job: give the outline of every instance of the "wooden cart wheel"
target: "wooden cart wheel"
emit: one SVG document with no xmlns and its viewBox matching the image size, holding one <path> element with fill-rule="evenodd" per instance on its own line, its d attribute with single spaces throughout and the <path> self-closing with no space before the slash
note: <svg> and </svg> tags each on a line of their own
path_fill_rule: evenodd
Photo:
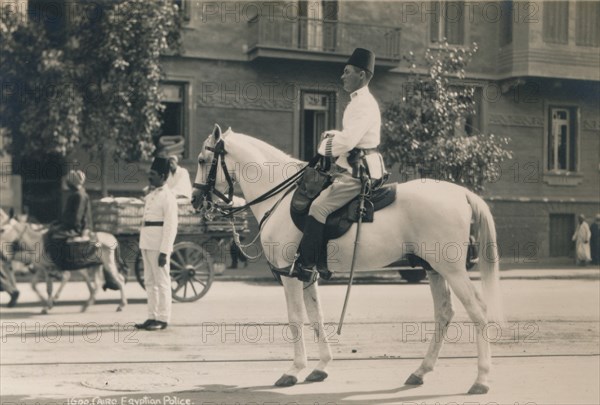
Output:
<svg viewBox="0 0 600 405">
<path fill-rule="evenodd" d="M 199 245 L 193 242 L 186 241 L 175 244 L 170 260 L 170 273 L 172 284 L 172 296 L 176 301 L 183 302 L 192 302 L 197 300 L 204 296 L 209 290 L 214 278 L 213 262 L 209 254 Z M 136 260 L 136 277 L 141 286 L 144 287 L 143 272 L 143 262 L 140 253 Z"/>
</svg>

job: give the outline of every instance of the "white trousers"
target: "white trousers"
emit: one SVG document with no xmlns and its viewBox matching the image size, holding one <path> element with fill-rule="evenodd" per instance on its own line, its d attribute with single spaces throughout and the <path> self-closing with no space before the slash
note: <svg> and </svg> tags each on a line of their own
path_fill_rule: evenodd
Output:
<svg viewBox="0 0 600 405">
<path fill-rule="evenodd" d="M 320 223 L 325 224 L 328 216 L 332 213 L 346 204 L 360 194 L 362 185 L 361 180 L 352 177 L 351 174 L 344 169 L 333 174 L 332 184 L 321 192 L 311 205 L 309 211 L 309 215 L 316 219 Z"/>
<path fill-rule="evenodd" d="M 172 296 L 170 272 L 170 261 L 168 256 L 165 267 L 159 267 L 158 264 L 159 251 L 143 249 L 141 249 L 144 268 L 144 283 L 148 298 L 148 319 L 153 319 L 169 323 L 170 319 L 172 302 Z"/>
</svg>

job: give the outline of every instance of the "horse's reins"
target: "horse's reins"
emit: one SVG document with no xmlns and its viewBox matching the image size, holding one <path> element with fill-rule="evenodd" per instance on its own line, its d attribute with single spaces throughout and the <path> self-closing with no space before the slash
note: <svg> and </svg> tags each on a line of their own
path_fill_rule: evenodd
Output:
<svg viewBox="0 0 600 405">
<path fill-rule="evenodd" d="M 223 140 L 221 139 L 216 143 L 214 147 L 207 146 L 204 148 L 214 153 L 206 184 L 194 183 L 193 187 L 201 190 L 208 201 L 212 202 L 211 193 L 216 195 L 227 204 L 231 204 L 234 186 L 232 178 L 226 166 L 224 157 L 226 153 Z M 274 187 L 253 200 L 240 207 L 219 207 L 220 211 L 224 211 L 226 216 L 232 216 L 240 212 L 246 211 L 252 206 L 265 201 L 269 199 L 290 187 L 302 176 L 307 167 L 315 164 L 312 159 L 308 164 L 296 173 Z M 219 165 L 219 160 L 228 185 L 227 196 L 216 189 L 217 169 Z M 265 218 L 271 211 L 270 209 L 259 223 L 263 223 Z"/>
</svg>

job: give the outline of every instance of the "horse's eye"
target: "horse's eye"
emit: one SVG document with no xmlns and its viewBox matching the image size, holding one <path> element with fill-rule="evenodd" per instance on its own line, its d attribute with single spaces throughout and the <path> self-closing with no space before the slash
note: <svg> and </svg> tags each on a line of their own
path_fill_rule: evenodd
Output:
<svg viewBox="0 0 600 405">
<path fill-rule="evenodd" d="M 203 158 L 198 158 L 198 164 L 203 164 L 205 163 L 205 159 Z"/>
</svg>

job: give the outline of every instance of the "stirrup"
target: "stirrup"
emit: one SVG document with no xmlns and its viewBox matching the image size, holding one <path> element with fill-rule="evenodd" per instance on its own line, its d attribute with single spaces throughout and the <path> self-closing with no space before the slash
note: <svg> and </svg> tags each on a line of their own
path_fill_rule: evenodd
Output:
<svg viewBox="0 0 600 405">
<path fill-rule="evenodd" d="M 294 267 L 296 268 L 296 274 L 293 275 L 298 278 L 298 280 L 312 284 L 316 282 L 319 278 L 320 274 L 315 266 L 311 268 L 307 268 L 303 267 L 300 263 L 295 263 Z"/>
<path fill-rule="evenodd" d="M 301 281 L 311 283 L 307 286 L 311 285 L 319 279 L 320 273 L 316 268 L 309 268 L 305 269 L 296 259 L 289 268 L 276 268 L 271 265 L 271 270 L 275 278 L 281 280 L 278 278 L 283 277 L 296 278 Z"/>
<path fill-rule="evenodd" d="M 317 281 L 319 277 L 319 273 L 316 268 L 316 264 L 313 268 L 306 268 L 299 262 L 300 254 L 296 253 L 294 260 L 289 270 L 288 277 L 294 277 L 301 281 L 309 284 L 304 288 L 306 288 L 313 284 Z"/>
<path fill-rule="evenodd" d="M 321 269 L 317 267 L 317 271 L 319 272 L 320 278 L 324 279 L 325 280 L 330 280 L 333 276 L 333 272 L 327 269 Z"/>
</svg>

